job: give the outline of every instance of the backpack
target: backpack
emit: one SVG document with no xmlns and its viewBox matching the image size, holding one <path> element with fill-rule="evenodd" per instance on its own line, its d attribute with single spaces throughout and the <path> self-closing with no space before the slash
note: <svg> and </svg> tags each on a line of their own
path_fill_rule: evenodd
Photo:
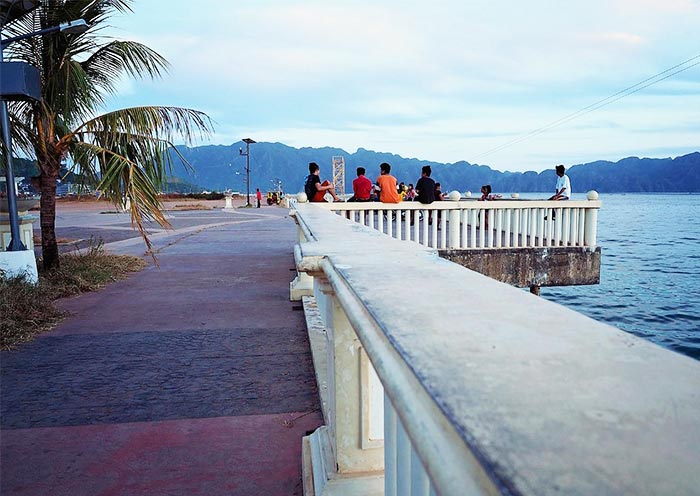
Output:
<svg viewBox="0 0 700 496">
<path fill-rule="evenodd" d="M 316 189 L 314 184 L 312 181 L 313 175 L 310 174 L 307 178 L 306 180 L 305 187 L 305 192 L 307 196 L 307 201 L 311 201 L 316 193 Z"/>
</svg>

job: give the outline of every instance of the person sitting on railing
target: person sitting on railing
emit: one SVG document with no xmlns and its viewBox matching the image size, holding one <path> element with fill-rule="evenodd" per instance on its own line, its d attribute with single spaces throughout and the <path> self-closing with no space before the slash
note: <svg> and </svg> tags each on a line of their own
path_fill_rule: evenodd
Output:
<svg viewBox="0 0 700 496">
<path fill-rule="evenodd" d="M 492 190 L 491 185 L 488 184 L 481 187 L 481 191 L 482 195 L 479 199 L 479 201 L 490 201 L 497 200 L 502 198 L 502 195 L 498 194 L 491 194 Z"/>
<path fill-rule="evenodd" d="M 397 190 L 397 192 L 401 201 L 404 201 L 407 189 L 405 184 L 406 183 L 402 182 L 398 185 Z"/>
<path fill-rule="evenodd" d="M 482 195 L 479 199 L 479 201 L 492 201 L 500 199 L 503 197 L 499 194 L 492 194 L 492 189 L 490 184 L 481 186 L 481 191 Z M 488 210 L 485 213 L 485 228 L 488 228 Z"/>
<path fill-rule="evenodd" d="M 310 174 L 307 178 L 305 185 L 305 192 L 309 202 L 322 202 L 326 201 L 324 197 L 328 192 L 333 197 L 334 201 L 342 201 L 336 194 L 333 184 L 327 180 L 322 182 L 320 179 L 320 167 L 314 162 L 309 163 L 309 170 Z"/>
<path fill-rule="evenodd" d="M 397 181 L 395 177 L 390 174 L 391 167 L 387 162 L 380 164 L 381 175 L 377 178 L 376 183 L 378 185 L 380 201 L 384 203 L 399 203 L 400 199 L 397 190 Z"/>
<path fill-rule="evenodd" d="M 435 200 L 435 182 L 431 177 L 431 167 L 427 165 L 422 167 L 421 176 L 418 180 L 415 187 L 416 199 L 423 204 L 432 204 Z M 429 211 L 429 224 L 432 224 L 432 211 Z M 411 220 L 411 224 L 413 224 L 414 220 L 412 215 Z"/>
<path fill-rule="evenodd" d="M 549 198 L 549 200 L 560 201 L 565 200 L 569 200 L 571 195 L 571 186 L 569 177 L 565 173 L 565 166 L 560 164 L 555 167 L 555 170 L 558 177 L 557 182 L 555 188 L 555 195 Z"/>
<path fill-rule="evenodd" d="M 435 184 L 435 201 L 443 201 L 445 196 L 442 192 L 441 189 L 441 183 L 437 182 Z M 441 210 L 438 210 L 438 229 L 441 229 L 440 223 L 441 219 Z"/>
<path fill-rule="evenodd" d="M 373 187 L 371 182 L 365 175 L 365 167 L 359 167 L 356 169 L 357 177 L 353 182 L 353 189 L 354 195 L 347 201 L 352 202 L 369 202 L 371 199 L 371 194 Z"/>
<path fill-rule="evenodd" d="M 414 200 L 416 196 L 416 192 L 412 183 L 409 183 L 408 187 L 407 188 L 404 200 L 407 201 L 412 201 Z"/>
</svg>

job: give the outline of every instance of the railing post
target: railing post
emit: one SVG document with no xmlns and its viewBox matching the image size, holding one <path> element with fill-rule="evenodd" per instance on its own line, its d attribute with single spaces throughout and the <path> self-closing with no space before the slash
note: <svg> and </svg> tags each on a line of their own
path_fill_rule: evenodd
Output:
<svg viewBox="0 0 700 496">
<path fill-rule="evenodd" d="M 587 208 L 585 216 L 585 224 L 584 245 L 591 247 L 596 246 L 597 240 L 597 226 L 598 208 Z M 594 201 L 598 200 L 598 192 L 592 190 L 587 193 L 587 199 L 590 201 Z"/>
<path fill-rule="evenodd" d="M 368 361 L 361 360 L 361 345 L 343 309 L 336 298 L 330 285 L 325 277 L 316 277 L 314 291 L 326 328 L 328 339 L 327 357 L 328 369 L 328 389 L 330 436 L 338 472 L 346 474 L 382 471 L 384 466 L 383 454 L 383 446 L 377 447 L 363 448 L 362 438 L 363 406 L 361 399 L 362 393 L 361 366 L 370 366 Z"/>
</svg>

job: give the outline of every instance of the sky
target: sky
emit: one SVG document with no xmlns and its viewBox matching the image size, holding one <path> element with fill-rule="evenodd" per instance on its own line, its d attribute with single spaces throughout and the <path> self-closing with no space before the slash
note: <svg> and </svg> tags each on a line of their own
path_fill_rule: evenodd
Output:
<svg viewBox="0 0 700 496">
<path fill-rule="evenodd" d="M 534 0 L 332 1 L 261 0 L 246 2 L 203 0 L 136 0 L 133 13 L 113 17 L 107 35 L 146 44 L 168 59 L 172 68 L 160 81 L 123 79 L 117 95 L 109 100 L 107 110 L 138 105 L 175 105 L 204 111 L 215 121 L 215 132 L 205 144 L 229 145 L 246 137 L 298 147 L 339 147 L 351 153 L 360 148 L 446 163 L 464 160 L 504 171 L 544 170 L 560 163 L 567 165 L 629 157 L 672 157 L 700 150 L 700 65 L 534 136 L 527 135 L 700 54 L 700 0 Z M 699 56 L 678 69 L 700 62 Z"/>
</svg>

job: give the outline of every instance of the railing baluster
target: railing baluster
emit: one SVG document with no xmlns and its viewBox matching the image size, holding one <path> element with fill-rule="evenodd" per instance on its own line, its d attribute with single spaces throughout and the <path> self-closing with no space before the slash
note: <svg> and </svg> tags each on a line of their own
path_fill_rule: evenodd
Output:
<svg viewBox="0 0 700 496">
<path fill-rule="evenodd" d="M 411 240 L 411 232 L 410 219 L 410 215 L 413 211 L 405 209 L 407 210 L 402 210 L 402 221 L 404 229 L 404 240 Z"/>
<path fill-rule="evenodd" d="M 479 248 L 486 248 L 486 232 L 485 228 L 486 218 L 486 210 L 482 208 L 479 212 Z"/>
<path fill-rule="evenodd" d="M 438 247 L 438 232 L 437 228 L 439 224 L 438 218 L 438 214 L 437 210 L 429 210 L 432 217 L 432 224 L 429 223 L 429 227 L 431 232 L 431 245 L 434 249 Z"/>
<path fill-rule="evenodd" d="M 560 246 L 562 239 L 562 208 L 556 208 L 555 211 L 556 218 L 555 223 L 555 242 L 554 246 Z"/>
<path fill-rule="evenodd" d="M 385 213 L 386 211 L 382 209 L 377 211 L 378 226 L 378 230 L 383 233 L 384 233 L 384 219 Z"/>
<path fill-rule="evenodd" d="M 510 232 L 511 230 L 512 239 L 511 246 L 515 247 L 519 247 L 518 233 L 519 225 L 519 209 L 513 209 L 511 214 L 512 218 L 511 223 L 511 227 Z"/>
<path fill-rule="evenodd" d="M 463 249 L 468 248 L 468 210 L 464 209 L 460 209 L 461 235 L 460 241 L 458 247 Z"/>
<path fill-rule="evenodd" d="M 512 209 L 505 209 L 504 213 L 505 217 L 504 236 L 505 244 L 504 242 L 504 247 L 508 248 L 511 247 L 511 218 L 513 213 Z"/>
<path fill-rule="evenodd" d="M 399 496 L 397 492 L 397 434 L 396 436 L 397 422 L 396 413 L 389 398 L 385 392 L 384 399 L 384 433 L 385 491 L 385 496 Z"/>
<path fill-rule="evenodd" d="M 439 216 L 439 223 L 437 223 L 439 227 L 440 233 L 440 243 L 439 248 L 443 249 L 447 248 L 447 219 L 449 214 L 449 210 L 438 210 Z"/>
<path fill-rule="evenodd" d="M 562 216 L 562 242 L 563 246 L 568 246 L 570 231 L 570 222 L 571 208 L 563 208 L 562 211 L 563 215 Z"/>
<path fill-rule="evenodd" d="M 476 248 L 477 244 L 477 233 L 476 229 L 477 221 L 477 209 L 469 209 L 470 222 L 469 220 L 470 226 L 470 231 L 469 248 Z"/>
<path fill-rule="evenodd" d="M 396 435 L 397 441 L 396 445 L 397 455 L 396 457 L 397 461 L 397 494 L 402 496 L 410 494 L 411 472 L 411 448 L 410 441 L 404 428 L 399 418 L 397 416 L 396 429 Z"/>
<path fill-rule="evenodd" d="M 579 246 L 585 246 L 584 232 L 585 234 L 585 209 L 581 208 L 579 210 L 578 237 Z"/>
<path fill-rule="evenodd" d="M 502 221 L 503 213 L 502 209 L 498 209 L 494 211 L 495 215 L 495 247 L 500 248 L 502 245 Z"/>
<path fill-rule="evenodd" d="M 395 211 L 393 210 L 386 210 L 387 230 L 387 235 L 390 237 L 394 237 L 394 230 L 393 228 Z"/>
<path fill-rule="evenodd" d="M 421 223 L 421 227 L 423 231 L 422 240 L 422 244 L 425 246 L 429 246 L 429 236 L 428 211 L 425 209 L 421 209 L 422 218 L 419 222 Z"/>
<path fill-rule="evenodd" d="M 430 488 L 430 484 L 428 476 L 416 451 L 412 445 L 411 450 L 411 487 L 410 496 L 429 496 Z"/>
<path fill-rule="evenodd" d="M 419 216 L 420 210 L 411 210 L 413 226 L 413 240 L 417 243 L 421 243 L 420 236 L 420 214 Z"/>
<path fill-rule="evenodd" d="M 537 246 L 540 247 L 544 246 L 544 241 L 545 223 L 544 219 L 545 213 L 545 209 L 539 208 L 537 210 Z"/>
</svg>

